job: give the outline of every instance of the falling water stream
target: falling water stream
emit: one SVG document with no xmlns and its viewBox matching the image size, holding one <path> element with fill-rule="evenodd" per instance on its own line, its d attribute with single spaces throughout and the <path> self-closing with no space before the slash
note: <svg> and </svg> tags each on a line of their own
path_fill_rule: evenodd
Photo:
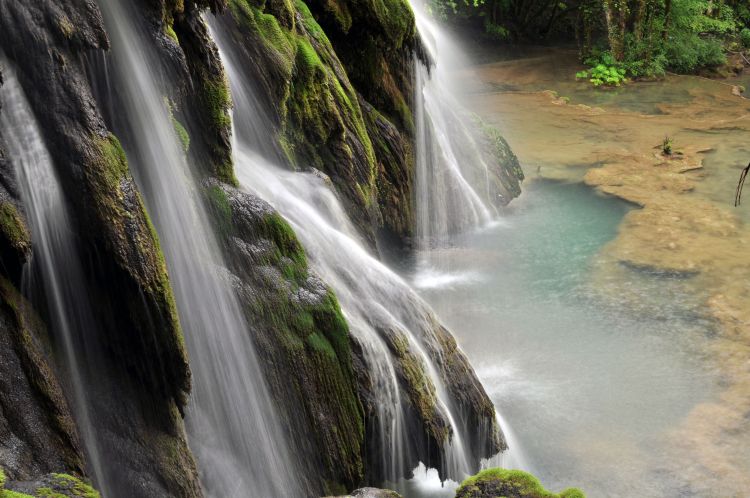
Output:
<svg viewBox="0 0 750 498">
<path fill-rule="evenodd" d="M 432 357 L 426 352 L 437 340 L 432 329 L 432 312 L 405 282 L 369 253 L 360 242 L 360 237 L 328 182 L 318 174 L 293 172 L 270 163 L 244 143 L 242 137 L 259 130 L 258 115 L 252 107 L 254 100 L 250 87 L 234 68 L 232 48 L 221 36 L 220 30 L 214 29 L 229 78 L 235 107 L 234 116 L 235 135 L 234 152 L 236 174 L 242 186 L 270 203 L 291 223 L 307 252 L 311 266 L 335 291 L 354 337 L 362 346 L 368 367 L 376 383 L 372 393 L 378 397 L 379 441 L 379 450 L 387 481 L 405 490 L 403 471 L 406 462 L 414 461 L 410 437 L 404 415 L 404 405 L 391 355 L 379 330 L 397 330 L 406 337 L 412 349 L 422 361 L 438 395 L 438 407 L 453 430 L 452 440 L 446 443 L 446 460 L 444 464 L 448 475 L 458 479 L 472 473 L 463 427 L 459 422 Z"/>
<path fill-rule="evenodd" d="M 174 132 L 159 82 L 163 72 L 148 42 L 148 36 L 137 22 L 139 14 L 126 0 L 100 0 L 108 32 L 112 40 L 112 52 L 106 64 L 114 67 L 110 84 L 117 88 L 126 124 L 123 140 L 134 176 L 155 224 L 164 252 L 189 352 L 193 379 L 192 399 L 186 421 L 190 446 L 197 458 L 203 487 L 208 495 L 217 498 L 244 497 L 250 489 L 257 496 L 298 498 L 306 495 L 295 480 L 295 466 L 260 370 L 250 335 L 251 329 L 244 319 L 236 296 L 223 272 L 221 254 L 202 204 L 193 174 Z"/>
<path fill-rule="evenodd" d="M 460 56 L 460 51 L 424 10 L 418 0 L 411 3 L 420 35 L 429 55 L 431 64 L 430 69 L 420 60 L 415 60 L 415 90 L 414 108 L 416 128 L 416 167 L 415 180 L 416 236 L 420 250 L 447 244 L 451 235 L 489 223 L 495 214 L 492 210 L 488 190 L 488 170 L 473 140 L 477 131 L 468 120 L 468 113 L 462 114 L 460 105 L 453 96 L 451 70 L 455 65 L 453 59 Z M 483 172 L 478 179 L 477 170 Z"/>
<path fill-rule="evenodd" d="M 3 68 L 4 81 L 0 94 L 2 105 L 0 116 L 0 135 L 7 146 L 32 234 L 34 256 L 24 268 L 22 291 L 27 296 L 33 296 L 37 277 L 41 279 L 56 338 L 61 344 L 73 399 L 76 416 L 90 465 L 103 493 L 108 493 L 106 474 L 111 470 L 103 460 L 92 423 L 84 376 L 88 344 L 86 334 L 96 328 L 87 294 L 87 289 L 70 217 L 59 180 L 29 104 L 11 66 L 0 53 L 0 64 Z"/>
</svg>

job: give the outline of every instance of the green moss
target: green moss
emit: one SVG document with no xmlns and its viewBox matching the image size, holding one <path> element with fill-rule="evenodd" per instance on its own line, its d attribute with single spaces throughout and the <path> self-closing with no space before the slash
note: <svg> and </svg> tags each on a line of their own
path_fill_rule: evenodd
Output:
<svg viewBox="0 0 750 498">
<path fill-rule="evenodd" d="M 225 77 L 218 81 L 206 81 L 202 88 L 203 88 L 202 96 L 203 104 L 208 113 L 210 125 L 212 131 L 219 134 L 226 130 L 231 128 L 231 118 L 229 112 L 232 104 L 228 84 Z M 238 182 L 235 176 L 231 157 L 227 157 L 225 162 L 215 165 L 215 174 L 221 180 L 233 186 L 237 186 Z"/>
<path fill-rule="evenodd" d="M 173 28 L 172 24 L 165 23 L 164 26 L 164 33 L 176 43 L 179 44 L 179 40 L 176 33 Z"/>
<path fill-rule="evenodd" d="M 325 9 L 335 20 L 338 27 L 342 33 L 348 33 L 352 26 L 353 22 L 352 15 L 346 3 L 346 0 L 326 0 Z"/>
<path fill-rule="evenodd" d="M 322 70 L 323 65 L 317 53 L 308 40 L 302 37 L 297 37 L 297 51 L 295 67 L 298 73 L 299 74 L 308 79 L 313 76 L 316 70 Z"/>
<path fill-rule="evenodd" d="M 215 215 L 217 221 L 217 225 L 220 235 L 225 236 L 231 234 L 233 230 L 232 213 L 231 205 L 226 193 L 219 185 L 212 185 L 206 189 L 206 193 L 208 201 L 209 207 Z"/>
<path fill-rule="evenodd" d="M 0 498 L 35 498 L 35 497 L 27 494 L 13 491 L 9 490 L 0 490 Z M 67 497 L 62 497 L 65 498 L 69 498 Z"/>
<path fill-rule="evenodd" d="M 305 2 L 302 0 L 295 0 L 295 5 L 302 18 L 303 24 L 308 33 L 312 35 L 317 40 L 324 43 L 330 43 L 324 31 L 315 19 Z"/>
<path fill-rule="evenodd" d="M 61 488 L 72 493 L 72 495 L 78 498 L 100 498 L 100 494 L 92 487 L 87 483 L 75 477 L 68 474 L 58 474 L 52 474 L 56 482 L 54 483 Z"/>
<path fill-rule="evenodd" d="M 44 487 L 40 488 L 36 488 L 35 495 L 40 498 L 67 498 L 69 497 L 61 493 L 56 492 L 48 487 Z"/>
<path fill-rule="evenodd" d="M 436 409 L 437 401 L 435 386 L 427 375 L 423 362 L 411 349 L 408 338 L 398 331 L 394 331 L 390 341 L 393 350 L 397 359 L 406 382 L 410 400 L 424 422 L 428 431 L 434 439 L 440 442 L 447 441 L 450 434 L 448 427 L 438 418 Z"/>
<path fill-rule="evenodd" d="M 247 0 L 230 0 L 229 4 L 230 10 L 234 18 L 240 23 L 245 25 L 249 31 L 257 33 L 266 47 L 273 49 L 279 61 L 286 68 L 287 72 L 291 72 L 293 65 L 293 58 L 296 51 L 288 32 L 282 28 L 277 19 L 273 15 L 262 12 L 262 10 L 249 4 Z"/>
<path fill-rule="evenodd" d="M 106 138 L 97 138 L 96 141 L 100 151 L 103 162 L 104 169 L 103 174 L 106 182 L 111 191 L 118 190 L 120 181 L 129 174 L 126 156 L 124 151 L 117 137 L 110 133 Z"/>
<path fill-rule="evenodd" d="M 395 48 L 401 48 L 406 41 L 414 36 L 416 30 L 414 16 L 410 6 L 405 0 L 368 0 L 367 5 L 370 14 L 374 16 L 383 29 L 383 31 Z"/>
<path fill-rule="evenodd" d="M 78 478 L 68 474 L 52 474 L 44 478 L 44 482 L 48 485 L 37 487 L 32 495 L 4 489 L 6 479 L 3 471 L 0 468 L 0 498 L 100 498 L 100 494 L 92 487 L 89 484 Z"/>
<path fill-rule="evenodd" d="M 171 120 L 174 131 L 178 138 L 182 147 L 183 151 L 187 153 L 189 149 L 190 143 L 190 138 L 188 133 L 184 126 L 172 115 Z"/>
<path fill-rule="evenodd" d="M 336 354 L 332 346 L 328 340 L 323 336 L 317 333 L 311 333 L 307 338 L 307 342 L 313 350 L 326 354 L 331 358 L 335 358 Z"/>
<path fill-rule="evenodd" d="M 14 249 L 21 252 L 27 252 L 31 246 L 31 240 L 29 231 L 14 204 L 8 201 L 2 201 L 0 204 L 0 231 L 9 242 Z"/>
<path fill-rule="evenodd" d="M 491 468 L 483 471 L 465 480 L 457 490 L 456 498 L 493 498 L 497 497 L 518 498 L 585 498 L 584 494 L 577 488 L 570 488 L 558 494 L 547 491 L 536 477 L 528 473 L 518 470 L 510 470 L 499 468 Z"/>
<path fill-rule="evenodd" d="M 179 120 L 176 119 L 174 112 L 174 106 L 170 100 L 165 97 L 164 100 L 174 132 L 180 143 L 184 152 L 188 152 L 190 144 L 190 136 L 186 129 Z"/>
<path fill-rule="evenodd" d="M 273 212 L 264 218 L 261 228 L 261 234 L 273 241 L 278 248 L 281 254 L 295 263 L 304 274 L 298 277 L 304 277 L 307 273 L 307 260 L 304 250 L 291 227 L 285 219 L 278 212 Z"/>
</svg>

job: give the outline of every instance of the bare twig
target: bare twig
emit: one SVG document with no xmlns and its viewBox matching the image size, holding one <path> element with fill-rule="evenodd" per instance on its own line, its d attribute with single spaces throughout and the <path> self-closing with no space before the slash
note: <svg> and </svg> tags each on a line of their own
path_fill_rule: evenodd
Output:
<svg viewBox="0 0 750 498">
<path fill-rule="evenodd" d="M 750 163 L 748 166 L 743 169 L 740 176 L 736 193 L 735 200 L 735 207 L 739 206 L 741 202 L 742 191 L 746 179 L 750 170 Z"/>
</svg>

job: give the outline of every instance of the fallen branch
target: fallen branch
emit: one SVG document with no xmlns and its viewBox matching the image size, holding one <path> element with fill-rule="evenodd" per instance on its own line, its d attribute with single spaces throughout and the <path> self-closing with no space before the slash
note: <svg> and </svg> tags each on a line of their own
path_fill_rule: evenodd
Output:
<svg viewBox="0 0 750 498">
<path fill-rule="evenodd" d="M 750 170 L 750 163 L 748 166 L 743 169 L 740 176 L 736 193 L 735 200 L 735 207 L 739 206 L 741 202 L 742 191 L 746 179 Z"/>
</svg>

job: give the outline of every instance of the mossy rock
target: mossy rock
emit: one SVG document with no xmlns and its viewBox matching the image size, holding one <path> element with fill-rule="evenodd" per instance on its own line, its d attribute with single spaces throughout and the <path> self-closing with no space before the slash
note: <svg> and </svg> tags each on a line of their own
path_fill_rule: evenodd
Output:
<svg viewBox="0 0 750 498">
<path fill-rule="evenodd" d="M 0 201 L 0 234 L 5 238 L 12 249 L 22 254 L 28 254 L 31 248 L 31 239 L 29 231 L 23 218 L 14 204 L 9 201 Z"/>
<path fill-rule="evenodd" d="M 306 469 L 304 473 L 312 482 L 310 487 L 323 494 L 339 494 L 361 483 L 363 476 L 364 423 L 362 406 L 358 398 L 352 363 L 352 349 L 349 328 L 335 295 L 309 268 L 306 254 L 291 225 L 265 202 L 248 193 L 214 180 L 204 188 L 210 211 L 216 221 L 218 239 L 222 242 L 247 322 L 253 325 L 252 333 L 270 390 L 279 407 L 278 414 L 291 429 L 295 439 L 303 439 L 307 442 L 300 449 Z"/>
<path fill-rule="evenodd" d="M 231 0 L 229 4 L 231 15 L 223 19 L 227 32 L 232 33 L 236 44 L 246 48 L 240 53 L 248 56 L 242 60 L 255 80 L 260 99 L 268 110 L 274 128 L 269 132 L 275 139 L 276 159 L 296 169 L 315 168 L 326 173 L 357 214 L 355 221 L 367 235 L 380 220 L 366 219 L 377 212 L 377 163 L 374 148 L 367 130 L 357 93 L 351 83 L 328 38 L 303 0 L 296 0 L 284 7 L 276 6 L 280 1 L 260 3 L 246 0 Z M 292 24 L 278 12 L 285 12 L 290 5 L 294 15 Z M 260 150 L 268 145 L 255 144 Z"/>
<path fill-rule="evenodd" d="M 465 480 L 458 489 L 456 493 L 456 498 L 579 498 L 585 498 L 583 492 L 576 488 L 570 488 L 558 493 L 554 493 L 545 489 L 537 478 L 526 472 L 518 470 L 511 470 L 499 468 L 491 468 L 483 471 Z"/>
<path fill-rule="evenodd" d="M 7 480 L 2 469 L 0 469 L 0 498 L 100 498 L 100 494 L 89 484 L 83 480 L 70 474 L 58 473 L 49 474 L 34 482 L 24 482 L 12 483 L 17 491 L 6 489 Z"/>
<path fill-rule="evenodd" d="M 24 218 L 14 203 L 8 200 L 0 200 L 0 259 L 2 270 L 6 276 L 15 282 L 19 281 L 23 267 L 31 253 L 31 236 Z"/>
</svg>

